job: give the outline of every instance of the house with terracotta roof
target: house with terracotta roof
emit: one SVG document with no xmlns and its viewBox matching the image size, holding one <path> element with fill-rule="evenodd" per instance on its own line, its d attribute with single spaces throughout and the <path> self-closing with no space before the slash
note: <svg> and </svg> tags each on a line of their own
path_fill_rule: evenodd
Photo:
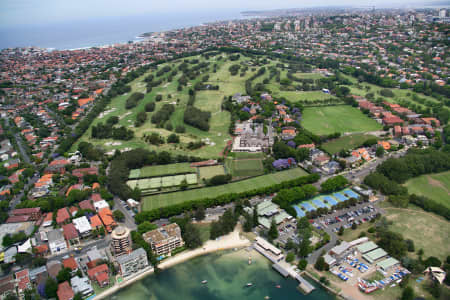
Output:
<svg viewBox="0 0 450 300">
<path fill-rule="evenodd" d="M 110 232 L 117 226 L 117 224 L 114 219 L 113 216 L 112 211 L 108 208 L 102 208 L 99 212 L 98 214 L 107 231 Z"/>
<path fill-rule="evenodd" d="M 90 210 L 95 212 L 95 209 L 90 200 L 84 200 L 80 202 L 79 203 L 79 207 L 83 210 Z"/>
<path fill-rule="evenodd" d="M 90 222 L 92 230 L 96 230 L 102 228 L 103 226 L 103 224 L 98 215 L 95 215 L 90 218 Z"/>
<path fill-rule="evenodd" d="M 87 270 L 88 276 L 91 280 L 95 280 L 100 287 L 104 287 L 109 285 L 109 270 L 107 265 L 106 264 L 102 264 Z"/>
<path fill-rule="evenodd" d="M 57 173 L 64 174 L 65 172 L 65 166 L 71 163 L 68 160 L 64 159 L 56 159 L 58 160 L 53 160 L 48 166 L 45 171 L 47 173 Z"/>
<path fill-rule="evenodd" d="M 68 268 L 70 269 L 72 274 L 74 274 L 79 268 L 77 263 L 74 257 L 68 257 L 70 258 L 63 259 L 62 262 L 64 268 Z"/>
<path fill-rule="evenodd" d="M 68 222 L 70 220 L 70 216 L 68 211 L 66 207 L 65 207 L 58 210 L 57 213 L 56 221 L 58 225 Z"/>
<path fill-rule="evenodd" d="M 44 218 L 43 223 L 42 222 L 43 227 L 47 227 L 52 225 L 53 221 L 53 212 L 50 212 L 46 214 Z"/>
<path fill-rule="evenodd" d="M 88 107 L 92 102 L 93 104 L 94 98 L 81 98 L 83 99 L 78 99 L 78 105 L 80 108 L 84 108 Z"/>
<path fill-rule="evenodd" d="M 19 295 L 23 295 L 24 291 L 31 288 L 31 284 L 29 274 L 29 270 L 27 269 L 25 269 L 15 273 L 15 276 L 17 284 L 17 290 L 19 294 Z"/>
<path fill-rule="evenodd" d="M 57 295 L 59 300 L 73 300 L 74 296 L 74 293 L 68 281 L 67 281 L 60 283 L 58 286 Z"/>
<path fill-rule="evenodd" d="M 39 245 L 35 247 L 34 246 L 34 251 L 33 251 L 36 255 L 40 256 L 44 256 L 48 254 L 49 250 L 48 246 L 46 244 L 42 244 L 40 245 Z"/>
<path fill-rule="evenodd" d="M 40 207 L 35 207 L 37 208 L 29 208 L 15 209 L 10 212 L 10 215 L 13 216 L 29 216 L 29 220 L 34 221 L 35 221 L 39 220 L 42 216 Z"/>
<path fill-rule="evenodd" d="M 434 127 L 441 127 L 440 126 L 440 121 L 438 119 L 434 118 L 430 118 L 432 117 L 428 118 L 422 118 L 422 119 L 425 123 Z M 434 123 L 434 126 L 433 125 Z"/>
<path fill-rule="evenodd" d="M 85 175 L 98 175 L 98 168 L 96 167 L 92 167 L 88 168 L 83 168 L 75 169 L 72 171 L 72 175 L 77 176 L 75 177 L 81 178 Z"/>
<path fill-rule="evenodd" d="M 378 141 L 378 145 L 382 146 L 384 150 L 389 150 L 391 147 L 390 143 L 386 141 Z"/>
<path fill-rule="evenodd" d="M 75 225 L 73 223 L 69 223 L 62 226 L 64 237 L 68 244 L 68 245 L 72 245 L 79 244 L 80 242 L 80 240 L 78 232 L 76 229 Z"/>
</svg>

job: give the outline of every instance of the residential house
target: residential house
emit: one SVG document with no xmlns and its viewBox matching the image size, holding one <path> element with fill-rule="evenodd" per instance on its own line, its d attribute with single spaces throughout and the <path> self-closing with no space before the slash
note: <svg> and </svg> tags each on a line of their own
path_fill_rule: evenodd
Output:
<svg viewBox="0 0 450 300">
<path fill-rule="evenodd" d="M 112 212 L 109 208 L 102 208 L 99 212 L 98 214 L 107 231 L 107 232 L 111 232 L 117 225 L 117 224 L 114 220 Z"/>
<path fill-rule="evenodd" d="M 72 278 L 71 279 L 71 285 L 73 290 L 75 294 L 79 293 L 84 297 L 86 297 L 94 293 L 94 291 L 87 277 L 80 277 L 76 276 Z"/>
<path fill-rule="evenodd" d="M 89 268 L 87 272 L 89 278 L 94 281 L 95 280 L 100 287 L 104 287 L 109 285 L 109 270 L 107 265 L 106 264 L 102 264 L 100 265 L 90 269 Z"/>
<path fill-rule="evenodd" d="M 63 232 L 64 232 L 64 236 L 69 246 L 70 245 L 75 245 L 80 243 L 80 240 L 79 235 L 74 225 L 75 224 L 70 223 L 62 226 Z"/>
<path fill-rule="evenodd" d="M 56 223 L 59 225 L 66 223 L 69 221 L 70 221 L 70 216 L 68 211 L 66 207 L 62 208 L 57 211 Z"/>
<path fill-rule="evenodd" d="M 74 257 L 68 257 L 70 258 L 63 259 L 62 262 L 64 268 L 68 268 L 70 269 L 72 274 L 76 274 L 75 273 L 79 268 L 77 263 Z"/>
<path fill-rule="evenodd" d="M 60 253 L 60 252 L 64 251 L 68 248 L 63 233 L 61 229 L 55 229 L 53 230 L 48 232 L 47 236 L 50 250 L 52 254 Z"/>
<path fill-rule="evenodd" d="M 79 233 L 82 237 L 86 237 L 90 235 L 92 230 L 91 225 L 88 220 L 86 216 L 84 216 L 77 218 L 72 220 L 72 221 L 75 226 L 75 227 Z"/>
<path fill-rule="evenodd" d="M 68 281 L 64 281 L 58 285 L 57 295 L 59 300 L 72 300 L 74 297 L 74 291 L 73 291 L 71 286 L 70 286 Z"/>
</svg>

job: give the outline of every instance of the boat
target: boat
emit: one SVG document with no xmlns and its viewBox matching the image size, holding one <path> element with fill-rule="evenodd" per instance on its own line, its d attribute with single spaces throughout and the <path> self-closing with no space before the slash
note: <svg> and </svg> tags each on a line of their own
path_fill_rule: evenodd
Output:
<svg viewBox="0 0 450 300">
<path fill-rule="evenodd" d="M 265 296 L 265 297 L 263 298 L 267 300 L 271 298 L 269 296 Z"/>
<path fill-rule="evenodd" d="M 250 287 L 254 284 L 250 282 L 246 284 L 246 287 Z"/>
<path fill-rule="evenodd" d="M 248 259 L 248 264 L 251 265 L 252 261 L 252 259 L 250 255 Z"/>
<path fill-rule="evenodd" d="M 281 288 L 281 285 L 276 285 L 276 288 Z"/>
<path fill-rule="evenodd" d="M 209 281 L 205 280 L 204 280 L 200 283 L 205 284 Z"/>
</svg>

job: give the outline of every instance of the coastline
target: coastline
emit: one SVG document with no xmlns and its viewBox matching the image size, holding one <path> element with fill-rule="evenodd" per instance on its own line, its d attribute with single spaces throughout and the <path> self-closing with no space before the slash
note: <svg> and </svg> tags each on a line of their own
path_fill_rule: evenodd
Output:
<svg viewBox="0 0 450 300">
<path fill-rule="evenodd" d="M 157 266 L 161 269 L 166 269 L 196 257 L 214 252 L 236 248 L 242 248 L 250 245 L 251 241 L 244 237 L 240 237 L 240 232 L 237 227 L 234 231 L 227 235 L 223 236 L 218 240 L 210 240 L 205 243 L 203 247 L 188 251 L 182 252 L 173 257 L 167 258 Z M 96 300 L 103 299 L 117 292 L 121 289 L 154 273 L 154 269 L 150 269 L 134 277 L 116 284 L 110 288 L 97 295 L 92 299 Z"/>
</svg>

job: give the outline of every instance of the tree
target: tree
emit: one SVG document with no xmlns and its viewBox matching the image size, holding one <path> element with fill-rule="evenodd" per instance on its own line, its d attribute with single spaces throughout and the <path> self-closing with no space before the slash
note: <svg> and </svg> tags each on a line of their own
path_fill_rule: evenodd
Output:
<svg viewBox="0 0 450 300">
<path fill-rule="evenodd" d="M 327 193 L 339 190 L 346 186 L 348 184 L 348 180 L 343 176 L 341 175 L 339 175 L 328 179 L 324 182 L 321 185 L 321 191 L 325 193 Z"/>
<path fill-rule="evenodd" d="M 83 300 L 84 298 L 83 299 L 83 294 L 79 292 L 75 294 L 73 300 Z"/>
<path fill-rule="evenodd" d="M 253 220 L 252 224 L 253 222 L 253 227 L 255 227 L 259 225 L 258 216 L 257 206 L 255 205 L 253 209 L 253 213 L 252 216 Z"/>
<path fill-rule="evenodd" d="M 188 188 L 188 184 L 186 179 L 183 179 L 180 184 L 179 186 L 181 190 L 186 190 Z"/>
<path fill-rule="evenodd" d="M 125 218 L 124 213 L 123 215 L 122 211 L 118 210 L 114 210 L 116 211 L 113 211 L 113 215 L 114 219 L 118 220 L 120 222 L 124 220 Z"/>
<path fill-rule="evenodd" d="M 286 257 L 286 262 L 290 263 L 290 262 L 294 261 L 295 257 L 295 254 L 293 252 L 289 252 Z"/>
<path fill-rule="evenodd" d="M 323 256 L 320 256 L 317 260 L 314 266 L 318 271 L 322 271 L 327 269 L 327 265 Z"/>
<path fill-rule="evenodd" d="M 155 108 L 155 102 L 150 102 L 146 104 L 145 107 L 145 111 L 148 112 L 153 112 Z"/>
<path fill-rule="evenodd" d="M 45 285 L 45 293 L 48 299 L 49 298 L 55 298 L 57 297 L 58 283 L 51 277 L 49 277 L 46 282 Z"/>
<path fill-rule="evenodd" d="M 253 226 L 253 221 L 251 215 L 246 213 L 244 216 L 245 217 L 245 221 L 243 225 L 243 228 L 244 232 L 250 232 L 252 230 Z"/>
<path fill-rule="evenodd" d="M 149 222 L 150 221 L 145 221 L 138 225 L 137 229 L 139 233 L 139 234 L 143 234 L 147 232 L 151 231 L 158 228 L 157 225 L 154 224 Z"/>
<path fill-rule="evenodd" d="M 343 226 L 342 225 L 339 229 L 338 234 L 340 236 L 342 236 L 344 232 L 344 230 L 345 230 Z"/>
<path fill-rule="evenodd" d="M 298 264 L 298 268 L 301 270 L 305 270 L 307 266 L 307 264 L 308 264 L 306 259 L 301 259 Z"/>
<path fill-rule="evenodd" d="M 71 269 L 69 268 L 62 268 L 57 275 L 57 279 L 58 283 L 61 283 L 65 281 L 70 281 L 71 277 Z"/>
<path fill-rule="evenodd" d="M 200 221 L 204 219 L 205 217 L 205 209 L 203 205 L 199 205 L 196 211 L 195 212 L 194 216 L 197 221 Z"/>
<path fill-rule="evenodd" d="M 187 248 L 194 249 L 199 247 L 203 244 L 200 237 L 200 233 L 197 227 L 191 223 L 190 222 L 185 225 L 183 236 L 183 239 L 187 247 Z"/>
<path fill-rule="evenodd" d="M 384 152 L 385 152 L 383 147 L 378 147 L 376 150 L 376 156 L 378 157 L 382 157 L 384 156 Z"/>
<path fill-rule="evenodd" d="M 275 218 L 272 218 L 271 224 L 270 228 L 268 232 L 269 239 L 272 240 L 276 239 L 278 236 L 278 230 L 276 225 Z"/>
<path fill-rule="evenodd" d="M 179 143 L 180 141 L 180 140 L 179 136 L 173 133 L 169 135 L 167 139 L 167 143 Z"/>
<path fill-rule="evenodd" d="M 357 228 L 357 224 L 353 222 L 351 226 L 352 231 L 353 230 L 356 230 Z"/>
</svg>

